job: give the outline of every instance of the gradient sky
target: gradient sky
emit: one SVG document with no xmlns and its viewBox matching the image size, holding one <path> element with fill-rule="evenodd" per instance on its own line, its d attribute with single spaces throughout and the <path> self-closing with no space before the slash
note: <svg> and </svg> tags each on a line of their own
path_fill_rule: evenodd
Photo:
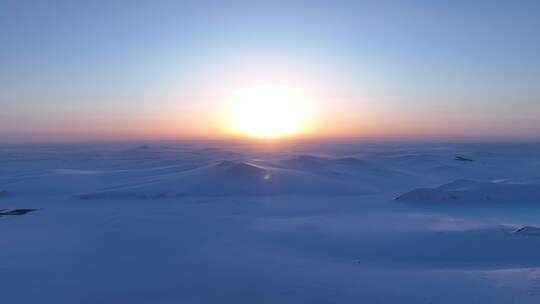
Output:
<svg viewBox="0 0 540 304">
<path fill-rule="evenodd" d="M 540 1 L 437 1 L 255 1 L 56 1 L 0 0 L 0 141 L 162 138 L 210 138 L 222 136 L 221 109 L 231 89 L 268 84 L 301 88 L 314 107 L 312 136 L 408 138 L 455 137 L 517 138 L 536 137 L 540 134 Z"/>
</svg>

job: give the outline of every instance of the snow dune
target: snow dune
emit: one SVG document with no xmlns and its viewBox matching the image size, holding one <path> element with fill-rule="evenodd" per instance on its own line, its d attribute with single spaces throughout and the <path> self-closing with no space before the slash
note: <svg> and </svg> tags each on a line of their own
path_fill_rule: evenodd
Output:
<svg viewBox="0 0 540 304">
<path fill-rule="evenodd" d="M 528 179 L 509 179 L 490 181 L 481 181 L 462 179 L 446 184 L 436 188 L 418 188 L 401 195 L 395 199 L 399 201 L 422 202 L 428 203 L 451 202 L 486 202 L 509 203 L 540 203 L 540 179 L 536 178 Z"/>
<path fill-rule="evenodd" d="M 280 168 L 267 167 L 245 162 L 227 160 L 190 170 L 154 177 L 128 185 L 114 187 L 78 195 L 79 198 L 133 197 L 144 198 L 158 198 L 184 196 L 214 196 L 237 195 L 281 195 L 288 194 L 311 195 L 340 195 L 363 194 L 374 192 L 372 188 L 351 185 L 305 172 Z"/>
</svg>

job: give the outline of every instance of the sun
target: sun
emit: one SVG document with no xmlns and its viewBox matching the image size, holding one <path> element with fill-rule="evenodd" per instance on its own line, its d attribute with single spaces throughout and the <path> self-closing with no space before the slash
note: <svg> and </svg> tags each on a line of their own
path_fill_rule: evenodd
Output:
<svg viewBox="0 0 540 304">
<path fill-rule="evenodd" d="M 228 113 L 229 125 L 233 133 L 253 137 L 270 139 L 302 134 L 306 131 L 308 118 L 309 108 L 300 91 L 300 90 L 279 86 L 261 86 L 236 90 L 233 94 Z"/>
</svg>

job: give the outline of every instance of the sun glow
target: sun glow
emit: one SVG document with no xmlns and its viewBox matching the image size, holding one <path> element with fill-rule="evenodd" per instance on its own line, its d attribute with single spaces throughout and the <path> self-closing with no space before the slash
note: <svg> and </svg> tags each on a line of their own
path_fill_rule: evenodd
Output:
<svg viewBox="0 0 540 304">
<path fill-rule="evenodd" d="M 228 116 L 229 124 L 233 133 L 243 135 L 261 138 L 276 138 L 301 134 L 306 132 L 309 109 L 300 91 L 286 87 L 268 86 L 263 86 L 238 90 L 234 92 L 230 106 Z"/>
</svg>

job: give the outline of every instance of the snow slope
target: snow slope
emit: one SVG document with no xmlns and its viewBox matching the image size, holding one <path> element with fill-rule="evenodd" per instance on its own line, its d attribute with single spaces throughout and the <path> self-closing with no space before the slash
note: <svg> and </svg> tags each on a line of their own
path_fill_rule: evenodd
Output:
<svg viewBox="0 0 540 304">
<path fill-rule="evenodd" d="M 330 179 L 299 171 L 279 168 L 265 167 L 244 162 L 222 161 L 217 163 L 190 170 L 155 177 L 124 186 L 119 186 L 77 196 L 81 198 L 132 197 L 149 198 L 159 198 L 181 196 L 214 196 L 237 195 L 283 195 L 290 194 L 313 195 L 340 195 L 363 194 L 373 192 L 373 190 L 360 184 L 355 187 Z"/>
<path fill-rule="evenodd" d="M 462 179 L 441 186 L 436 188 L 418 188 L 404 194 L 396 198 L 396 200 L 404 201 L 434 203 L 454 201 L 457 202 L 486 202 L 511 203 L 515 204 L 520 203 L 536 203 L 540 204 L 540 178 L 529 179 L 511 180 L 506 179 L 489 182 Z"/>
</svg>

